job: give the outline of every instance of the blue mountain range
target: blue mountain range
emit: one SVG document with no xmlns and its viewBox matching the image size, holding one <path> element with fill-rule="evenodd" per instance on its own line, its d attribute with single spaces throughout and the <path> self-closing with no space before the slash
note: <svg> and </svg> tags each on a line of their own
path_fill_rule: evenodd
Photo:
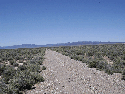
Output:
<svg viewBox="0 0 125 94">
<path fill-rule="evenodd" d="M 29 44 L 15 45 L 11 46 L 7 46 L 1 47 L 0 45 L 0 49 L 12 49 L 25 48 L 32 48 L 45 47 L 53 47 L 66 46 L 73 46 L 86 45 L 98 45 L 103 44 L 101 45 L 106 44 L 125 44 L 125 42 L 108 42 L 94 41 L 80 41 L 76 42 L 73 42 L 69 43 L 71 42 L 63 43 L 51 44 L 41 45 Z"/>
</svg>

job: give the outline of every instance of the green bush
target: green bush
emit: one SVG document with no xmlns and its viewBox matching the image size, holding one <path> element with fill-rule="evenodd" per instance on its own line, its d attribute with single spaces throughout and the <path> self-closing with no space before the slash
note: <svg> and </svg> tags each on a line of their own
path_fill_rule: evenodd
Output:
<svg viewBox="0 0 125 94">
<path fill-rule="evenodd" d="M 24 60 L 20 59 L 19 62 L 19 63 L 23 63 Z"/>
<path fill-rule="evenodd" d="M 42 70 L 46 70 L 46 67 L 44 66 L 42 66 Z"/>
<path fill-rule="evenodd" d="M 6 68 L 2 74 L 3 82 L 4 80 L 5 84 L 8 84 L 8 82 L 11 78 L 12 80 L 12 78 L 15 74 L 15 70 L 14 67 L 10 66 L 6 66 Z"/>
<path fill-rule="evenodd" d="M 22 91 L 26 89 L 31 89 L 32 86 L 38 82 L 43 81 L 44 81 L 43 77 L 39 75 L 40 68 L 40 64 L 42 64 L 44 57 L 43 59 L 43 55 L 45 55 L 45 50 L 44 48 L 40 49 L 39 48 L 35 49 L 16 49 L 10 50 L 12 49 L 7 50 L 3 50 L 1 51 L 0 49 L 0 73 L 1 77 L 0 82 L 0 94 L 2 93 L 3 94 L 21 94 Z M 3 64 L 3 63 L 8 60 L 9 60 L 9 61 L 11 65 L 7 65 Z M 19 66 L 17 65 L 19 64 L 14 61 L 19 60 L 19 63 L 23 63 L 24 64 Z M 23 62 L 24 58 L 25 57 L 27 62 L 25 63 Z M 32 55 L 32 51 L 36 52 L 35 53 L 35 55 Z M 32 57 L 33 58 L 35 57 L 34 61 L 32 61 Z M 17 70 L 15 70 L 15 67 L 18 66 Z"/>
<path fill-rule="evenodd" d="M 87 63 L 88 62 L 85 58 L 84 60 L 83 58 L 82 63 Z"/>
<path fill-rule="evenodd" d="M 4 64 L 0 64 L 0 76 L 6 68 L 6 65 Z"/>
<path fill-rule="evenodd" d="M 83 50 L 78 50 L 77 52 L 76 50 L 76 55 L 83 55 L 85 54 L 81 51 Z"/>
<path fill-rule="evenodd" d="M 106 67 L 108 63 L 104 61 L 99 61 L 97 65 L 96 64 L 96 68 L 100 69 L 98 70 L 102 70 L 106 69 Z"/>
<path fill-rule="evenodd" d="M 21 58 L 19 56 L 15 56 L 15 59 L 18 60 Z"/>
<path fill-rule="evenodd" d="M 107 64 L 105 70 L 105 72 L 112 75 L 113 73 L 113 67 L 109 64 Z"/>
<path fill-rule="evenodd" d="M 0 94 L 3 94 L 8 93 L 7 90 L 8 92 L 8 88 L 6 84 L 2 81 L 0 83 Z M 13 94 L 11 92 L 8 94 Z"/>
<path fill-rule="evenodd" d="M 18 68 L 18 70 L 22 71 L 27 69 L 28 68 L 24 65 L 20 65 Z"/>
<path fill-rule="evenodd" d="M 32 64 L 36 64 L 36 60 L 30 60 L 31 65 Z"/>
<path fill-rule="evenodd" d="M 125 60 L 122 61 L 124 66 L 125 66 Z"/>
<path fill-rule="evenodd" d="M 20 64 L 17 63 L 13 63 L 13 66 L 16 67 Z"/>
<path fill-rule="evenodd" d="M 96 68 L 98 64 L 98 61 L 89 61 L 88 63 L 88 67 L 92 68 Z"/>
<path fill-rule="evenodd" d="M 8 58 L 9 61 L 14 59 L 11 57 Z"/>
<path fill-rule="evenodd" d="M 38 60 L 37 63 L 41 65 L 42 65 L 43 61 L 44 60 Z"/>
<path fill-rule="evenodd" d="M 15 60 L 11 60 L 9 61 L 12 66 L 14 62 L 14 61 Z"/>
<path fill-rule="evenodd" d="M 107 69 L 104 71 L 108 74 L 111 74 L 112 76 L 113 72 L 113 71 L 109 69 Z"/>
<path fill-rule="evenodd" d="M 15 76 L 14 75 L 13 79 L 10 80 L 10 86 L 11 88 L 12 86 L 11 91 L 16 91 L 14 92 L 19 93 L 19 91 L 22 91 L 26 89 L 31 89 L 34 84 L 40 81 L 44 81 L 43 77 L 38 74 L 37 72 L 24 71 L 22 72 L 17 72 Z"/>
<path fill-rule="evenodd" d="M 0 62 L 2 62 L 2 59 L 0 57 Z"/>
<path fill-rule="evenodd" d="M 125 68 L 122 73 L 122 80 L 125 80 Z"/>
<path fill-rule="evenodd" d="M 78 60 L 81 61 L 84 59 L 84 56 L 78 56 Z"/>
<path fill-rule="evenodd" d="M 39 72 L 40 68 L 39 64 L 27 64 L 26 68 L 30 71 L 33 72 Z"/>
<path fill-rule="evenodd" d="M 89 56 L 93 56 L 94 54 L 94 53 L 89 51 L 87 54 Z"/>
<path fill-rule="evenodd" d="M 43 57 L 39 57 L 39 60 L 43 60 L 45 58 Z"/>
</svg>

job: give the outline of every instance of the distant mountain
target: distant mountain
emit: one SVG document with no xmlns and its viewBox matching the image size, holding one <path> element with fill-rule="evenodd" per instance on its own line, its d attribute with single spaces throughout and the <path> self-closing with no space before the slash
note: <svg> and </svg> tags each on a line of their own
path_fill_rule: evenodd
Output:
<svg viewBox="0 0 125 94">
<path fill-rule="evenodd" d="M 114 44 L 118 43 L 122 44 L 125 43 L 125 42 L 108 42 L 94 41 L 77 41 L 79 42 L 75 42 L 69 43 L 71 42 L 66 43 L 62 43 L 52 44 L 41 45 L 29 44 L 15 45 L 11 46 L 7 46 L 1 47 L 0 45 L 0 49 L 11 49 L 24 48 L 32 48 L 45 47 L 52 47 L 65 46 L 72 46 L 85 45 L 93 45 L 106 44 Z"/>
</svg>

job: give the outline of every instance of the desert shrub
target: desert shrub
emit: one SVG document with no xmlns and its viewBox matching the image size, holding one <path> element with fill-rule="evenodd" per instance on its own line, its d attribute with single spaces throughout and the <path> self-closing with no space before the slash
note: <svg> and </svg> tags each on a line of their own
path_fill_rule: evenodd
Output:
<svg viewBox="0 0 125 94">
<path fill-rule="evenodd" d="M 113 65 L 112 68 L 113 68 L 113 72 L 116 73 L 121 73 L 122 72 L 122 68 L 117 65 Z"/>
<path fill-rule="evenodd" d="M 39 61 L 40 60 L 44 59 L 44 57 L 39 57 Z"/>
<path fill-rule="evenodd" d="M 39 57 L 37 56 L 33 59 L 37 61 L 38 59 L 39 61 Z"/>
<path fill-rule="evenodd" d="M 65 56 L 68 56 L 69 55 L 66 51 L 65 54 Z"/>
<path fill-rule="evenodd" d="M 73 59 L 78 60 L 79 57 L 76 55 L 75 56 L 74 54 Z"/>
<path fill-rule="evenodd" d="M 84 59 L 84 56 L 78 56 L 78 60 L 81 61 Z"/>
<path fill-rule="evenodd" d="M 29 56 L 27 56 L 27 58 L 28 60 L 33 59 Z"/>
<path fill-rule="evenodd" d="M 27 63 L 27 65 L 25 66 L 27 70 L 31 71 L 32 72 L 39 72 L 40 68 L 40 65 L 38 64 L 33 64 Z"/>
<path fill-rule="evenodd" d="M 31 65 L 32 64 L 36 64 L 36 60 L 30 60 Z"/>
<path fill-rule="evenodd" d="M 107 74 L 111 74 L 112 76 L 113 72 L 113 69 L 111 65 L 109 64 L 107 64 L 105 70 L 105 71 Z"/>
<path fill-rule="evenodd" d="M 89 51 L 88 51 L 87 55 L 89 56 L 93 56 L 95 54 L 93 52 Z"/>
<path fill-rule="evenodd" d="M 23 60 L 21 59 L 20 58 L 19 63 L 23 63 Z"/>
<path fill-rule="evenodd" d="M 2 61 L 6 61 L 8 59 L 6 57 L 2 57 L 1 59 Z"/>
<path fill-rule="evenodd" d="M 13 60 L 11 60 L 9 61 L 12 66 L 15 61 Z"/>
<path fill-rule="evenodd" d="M 14 67 L 10 66 L 6 66 L 6 68 L 2 74 L 3 81 L 7 84 L 9 83 L 7 82 L 11 79 L 13 79 L 11 78 L 15 75 L 15 71 Z"/>
<path fill-rule="evenodd" d="M 65 55 L 65 52 L 62 52 L 62 55 Z"/>
<path fill-rule="evenodd" d="M 46 70 L 46 67 L 44 66 L 42 66 L 42 70 Z"/>
<path fill-rule="evenodd" d="M 81 55 L 82 54 L 81 51 L 76 51 L 76 55 Z"/>
<path fill-rule="evenodd" d="M 38 60 L 37 63 L 41 65 L 42 65 L 43 61 L 44 60 Z"/>
<path fill-rule="evenodd" d="M 32 74 L 31 72 L 32 78 L 33 79 L 35 80 L 35 83 L 39 82 L 43 82 L 44 80 L 44 78 L 37 73 L 39 72 L 33 72 Z"/>
<path fill-rule="evenodd" d="M 125 80 L 125 68 L 122 73 L 122 80 Z"/>
<path fill-rule="evenodd" d="M 15 56 L 15 59 L 18 60 L 21 58 L 19 56 Z"/>
<path fill-rule="evenodd" d="M 96 64 L 96 68 L 101 69 L 99 70 L 103 70 L 106 69 L 107 63 L 108 62 L 103 61 L 99 61 L 97 65 Z"/>
<path fill-rule="evenodd" d="M 85 58 L 84 60 L 83 58 L 82 63 L 87 63 L 88 62 Z"/>
<path fill-rule="evenodd" d="M 125 60 L 125 54 L 123 57 L 123 60 Z"/>
<path fill-rule="evenodd" d="M 28 62 L 23 62 L 23 65 L 27 65 Z"/>
<path fill-rule="evenodd" d="M 6 65 L 4 64 L 0 64 L 0 76 L 2 74 L 6 67 Z"/>
<path fill-rule="evenodd" d="M 89 61 L 88 63 L 88 67 L 92 68 L 96 68 L 97 64 L 98 66 L 98 61 L 92 60 L 94 61 Z"/>
<path fill-rule="evenodd" d="M 9 61 L 14 59 L 11 57 L 8 58 Z"/>
<path fill-rule="evenodd" d="M 70 58 L 73 59 L 74 57 L 74 55 L 71 55 Z"/>
<path fill-rule="evenodd" d="M 19 92 L 24 90 L 27 89 L 31 89 L 34 84 L 40 81 L 44 81 L 43 77 L 41 76 L 36 72 L 32 73 L 34 72 L 26 71 L 22 71 L 24 72 L 17 72 L 15 76 L 14 75 L 13 79 L 10 80 L 10 86 L 8 87 L 11 87 L 11 91 L 13 91 L 17 93 L 19 93 Z"/>
<path fill-rule="evenodd" d="M 113 74 L 112 70 L 108 69 L 106 69 L 105 72 L 110 75 L 111 74 L 112 75 Z"/>
<path fill-rule="evenodd" d="M 17 63 L 13 63 L 13 66 L 16 67 L 20 64 Z"/>
<path fill-rule="evenodd" d="M 20 65 L 18 68 L 18 70 L 22 71 L 27 69 L 28 68 L 24 65 Z"/>
<path fill-rule="evenodd" d="M 8 92 L 8 88 L 6 84 L 2 81 L 0 83 L 0 94 L 3 94 L 8 93 L 7 90 Z M 12 94 L 11 91 L 10 94 Z"/>
<path fill-rule="evenodd" d="M 125 60 L 122 60 L 124 67 L 125 65 Z"/>
<path fill-rule="evenodd" d="M 36 82 L 32 80 L 34 79 L 31 79 L 31 75 L 30 74 L 26 75 L 22 73 L 23 74 L 17 74 L 20 76 L 16 77 L 15 76 L 12 80 L 11 78 L 10 85 L 11 85 L 16 89 L 17 88 L 16 92 L 17 90 L 17 92 L 21 91 L 25 89 L 31 89 L 32 85 Z"/>
<path fill-rule="evenodd" d="M 113 67 L 112 65 L 113 69 L 113 71 L 116 73 L 122 73 L 122 71 L 124 68 L 124 62 L 122 60 L 118 59 L 113 63 Z"/>
<path fill-rule="evenodd" d="M 0 62 L 2 62 L 2 59 L 0 57 Z"/>
<path fill-rule="evenodd" d="M 113 60 L 114 58 L 114 56 L 109 56 L 110 60 Z"/>
</svg>

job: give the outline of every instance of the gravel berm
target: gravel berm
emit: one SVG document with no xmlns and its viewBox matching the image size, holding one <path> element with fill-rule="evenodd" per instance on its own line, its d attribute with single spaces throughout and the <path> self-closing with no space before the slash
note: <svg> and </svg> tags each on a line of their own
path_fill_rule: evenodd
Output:
<svg viewBox="0 0 125 94">
<path fill-rule="evenodd" d="M 41 82 L 35 85 L 36 88 L 31 90 L 26 91 L 26 94 L 125 94 L 125 81 L 121 80 L 122 75 L 119 73 L 114 73 L 113 75 L 109 75 L 107 74 L 103 71 L 96 70 L 95 68 L 88 68 L 86 64 L 81 62 L 82 61 L 77 61 L 69 58 L 69 57 L 48 49 L 45 53 L 45 59 L 43 63 L 43 64 L 46 68 L 46 70 L 43 70 L 40 74 L 44 77 L 45 81 L 43 82 Z"/>
</svg>

